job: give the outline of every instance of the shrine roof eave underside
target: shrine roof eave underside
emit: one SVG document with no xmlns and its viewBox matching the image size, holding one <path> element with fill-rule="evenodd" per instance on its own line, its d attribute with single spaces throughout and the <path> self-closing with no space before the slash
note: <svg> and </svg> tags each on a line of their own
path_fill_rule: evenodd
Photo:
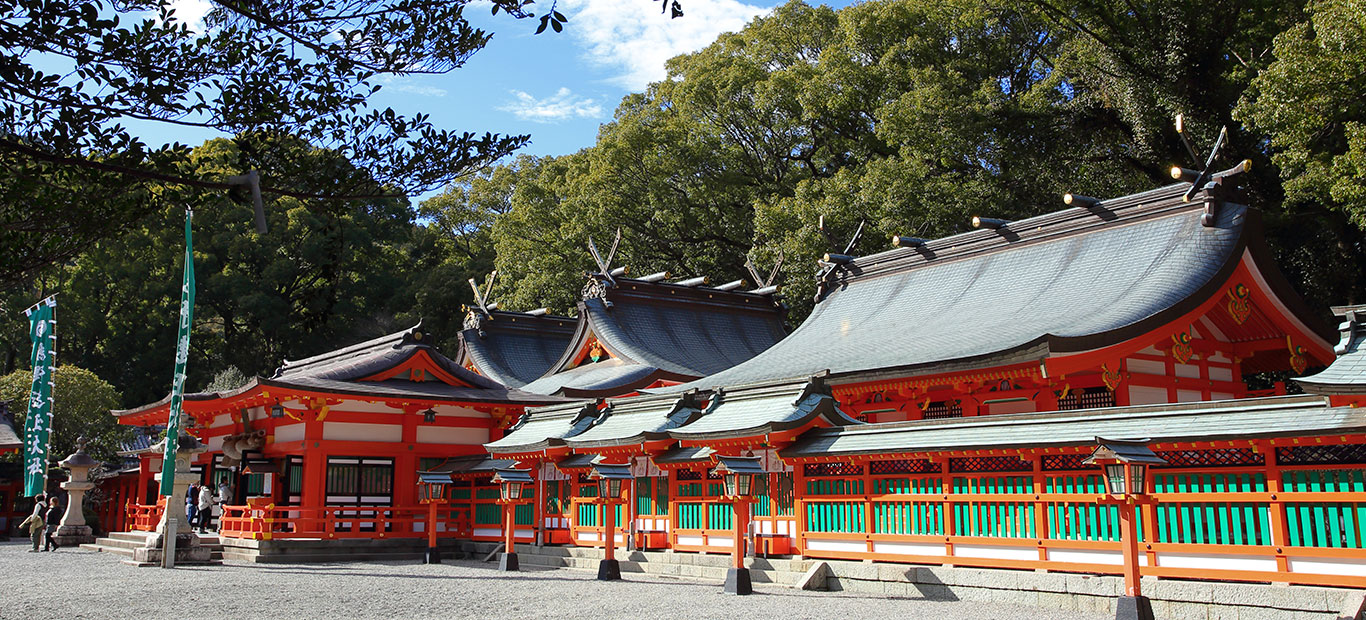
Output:
<svg viewBox="0 0 1366 620">
<path fill-rule="evenodd" d="M 1366 408 L 1330 407 L 1327 399 L 1312 394 L 1225 401 L 1153 405 L 1097 409 L 874 424 L 812 430 L 779 453 L 783 458 L 806 459 L 868 455 L 898 455 L 989 450 L 1094 446 L 1096 437 L 1123 439 L 1147 438 L 1151 443 L 1198 442 L 1303 436 L 1343 435 L 1366 432 Z"/>
<path fill-rule="evenodd" d="M 303 377 L 285 380 L 255 377 L 242 387 L 227 392 L 198 392 L 184 395 L 184 410 L 190 413 L 205 413 L 236 410 L 253 401 L 264 398 L 272 401 L 292 397 L 339 397 L 360 400 L 395 401 L 427 405 L 519 406 L 540 406 L 566 402 L 564 398 L 534 394 L 503 387 L 483 388 L 456 386 L 436 381 L 416 382 L 401 380 L 369 381 L 341 381 Z M 170 402 L 170 395 L 158 401 L 132 409 L 110 411 L 122 423 L 144 423 L 147 418 L 158 416 L 164 421 Z"/>
<path fill-rule="evenodd" d="M 830 383 L 848 383 L 1019 363 L 1113 346 L 1152 332 L 1224 295 L 1230 278 L 1246 260 L 1253 280 L 1298 329 L 1312 356 L 1325 364 L 1331 361 L 1330 328 L 1317 319 L 1278 272 L 1262 239 L 1259 216 L 1243 205 L 1227 202 L 1219 206 L 1212 226 L 1201 225 L 1203 193 L 1190 203 L 1181 200 L 1187 185 L 1172 186 L 1010 223 L 1005 231 L 982 229 L 926 243 L 922 248 L 900 248 L 858 259 L 835 270 L 823 284 L 826 291 L 807 320 L 783 340 L 748 361 L 689 383 L 650 391 L 664 392 L 719 388 L 828 373 Z"/>
</svg>

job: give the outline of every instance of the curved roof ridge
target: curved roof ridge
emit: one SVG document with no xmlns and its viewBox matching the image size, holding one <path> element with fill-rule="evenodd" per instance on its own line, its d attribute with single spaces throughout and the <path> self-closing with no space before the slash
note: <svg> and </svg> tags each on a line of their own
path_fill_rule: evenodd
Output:
<svg viewBox="0 0 1366 620">
<path fill-rule="evenodd" d="M 351 355 L 362 351 L 379 348 L 387 344 L 400 344 L 406 339 L 411 339 L 413 334 L 420 333 L 422 323 L 420 319 L 414 326 L 369 340 L 347 346 L 320 354 L 296 360 L 285 360 L 281 366 L 275 372 L 274 376 L 278 377 L 286 373 L 299 371 L 307 367 L 345 356 Z"/>
<path fill-rule="evenodd" d="M 1053 353 L 1106 346 L 1189 309 L 1213 293 L 1243 260 L 1250 236 L 1257 236 L 1256 216 L 1244 205 L 1222 201 L 1209 225 L 1202 224 L 1203 201 L 1184 202 L 1182 184 L 1015 222 L 1011 231 L 981 230 L 931 242 L 923 249 L 900 248 L 837 267 L 825 283 L 828 288 L 807 320 L 782 341 L 744 363 L 674 389 L 709 388 L 806 376 L 824 370 L 849 380 L 866 375 L 954 372 L 982 367 L 1043 361 Z"/>
</svg>

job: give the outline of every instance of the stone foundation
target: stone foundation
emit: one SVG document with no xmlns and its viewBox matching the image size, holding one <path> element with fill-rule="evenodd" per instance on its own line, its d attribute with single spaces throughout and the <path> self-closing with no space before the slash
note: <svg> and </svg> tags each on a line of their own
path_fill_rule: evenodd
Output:
<svg viewBox="0 0 1366 620">
<path fill-rule="evenodd" d="M 62 546 L 74 546 L 85 544 L 94 543 L 96 539 L 90 527 L 85 525 L 75 525 L 73 526 L 63 525 L 58 527 L 56 534 L 52 539 L 58 544 Z"/>
<path fill-rule="evenodd" d="M 212 550 L 199 544 L 198 537 L 192 533 L 181 533 L 176 535 L 175 546 L 175 564 L 207 564 L 215 562 L 211 559 Z M 164 557 L 164 542 L 162 534 L 158 533 L 148 537 L 147 546 L 133 549 L 133 562 L 141 564 L 161 564 Z"/>
</svg>

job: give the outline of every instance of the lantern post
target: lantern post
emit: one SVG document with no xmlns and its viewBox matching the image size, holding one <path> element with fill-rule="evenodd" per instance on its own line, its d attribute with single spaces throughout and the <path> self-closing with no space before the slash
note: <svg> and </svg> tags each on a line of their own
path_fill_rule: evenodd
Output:
<svg viewBox="0 0 1366 620">
<path fill-rule="evenodd" d="M 757 456 L 718 456 L 715 471 L 722 475 L 727 498 L 732 504 L 734 514 L 733 565 L 727 572 L 724 585 L 724 592 L 739 595 L 747 595 L 753 593 L 749 569 L 744 565 L 744 560 L 749 522 L 751 497 L 753 493 L 754 476 L 767 475 Z"/>
<path fill-rule="evenodd" d="M 609 464 L 594 462 L 589 477 L 597 480 L 599 501 L 602 511 L 602 521 L 604 528 L 604 557 L 599 566 L 598 580 L 617 580 L 621 579 L 619 562 L 615 557 L 616 534 L 615 513 L 615 505 L 620 503 L 620 497 L 624 481 L 633 479 L 629 464 Z"/>
<path fill-rule="evenodd" d="M 1150 439 L 1120 440 L 1096 437 L 1097 448 L 1082 464 L 1101 466 L 1108 495 L 1098 499 L 1099 503 L 1116 504 L 1119 508 L 1124 569 L 1125 593 L 1117 601 L 1116 620 L 1154 620 L 1150 599 L 1142 595 L 1138 561 L 1138 533 L 1136 525 L 1136 506 L 1153 502 L 1147 492 L 1148 466 L 1167 463 L 1148 447 Z"/>
<path fill-rule="evenodd" d="M 503 506 L 505 527 L 505 552 L 500 556 L 499 571 L 519 571 L 519 561 L 515 549 L 515 505 L 523 503 L 525 486 L 533 482 L 530 468 L 521 469 L 515 468 L 500 468 L 495 471 L 493 481 L 500 485 L 500 502 Z"/>
<path fill-rule="evenodd" d="M 419 471 L 419 499 L 421 503 L 427 504 L 429 508 L 428 521 L 426 526 L 428 535 L 428 546 L 424 560 L 427 564 L 441 563 L 441 559 L 437 539 L 437 531 L 436 526 L 438 506 L 447 502 L 450 485 L 454 482 L 451 476 L 448 472 L 424 471 Z"/>
</svg>

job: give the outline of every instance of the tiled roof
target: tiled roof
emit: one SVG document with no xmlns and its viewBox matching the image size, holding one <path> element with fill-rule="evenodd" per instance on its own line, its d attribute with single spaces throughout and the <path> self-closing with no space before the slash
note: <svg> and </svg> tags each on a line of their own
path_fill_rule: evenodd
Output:
<svg viewBox="0 0 1366 620">
<path fill-rule="evenodd" d="M 695 446 L 687 447 L 675 446 L 652 459 L 657 466 L 677 465 L 710 460 L 715 451 L 711 448 L 703 446 Z"/>
<path fill-rule="evenodd" d="M 807 320 L 787 338 L 744 363 L 675 389 L 710 388 L 804 377 L 828 370 L 834 383 L 855 380 L 882 372 L 903 376 L 955 369 L 951 366 L 983 367 L 1047 357 L 1049 353 L 1092 349 L 1122 341 L 1141 330 L 1154 328 L 1206 300 L 1241 258 L 1250 214 L 1246 207 L 1228 202 L 1220 206 L 1214 227 L 1201 226 L 1201 205 L 1182 202 L 1183 184 L 1011 223 L 1003 230 L 979 230 L 930 242 L 921 248 L 896 248 L 834 269 L 823 284 L 824 296 Z"/>
<path fill-rule="evenodd" d="M 667 431 L 687 424 L 701 414 L 698 400 L 695 394 L 686 394 L 681 397 L 677 396 L 631 398 L 609 402 L 608 408 L 602 412 L 592 425 L 579 434 L 566 438 L 566 444 L 573 449 L 588 449 L 599 447 L 625 445 L 669 437 Z"/>
<path fill-rule="evenodd" d="M 429 471 L 448 473 L 455 475 L 492 473 L 497 469 L 514 467 L 516 462 L 509 459 L 499 459 L 491 458 L 486 455 L 471 455 L 450 458 Z"/>
<path fill-rule="evenodd" d="M 468 371 L 440 353 L 431 343 L 433 339 L 422 331 L 419 325 L 369 341 L 297 361 L 286 361 L 270 379 L 291 382 L 303 379 L 341 381 L 358 381 L 393 368 L 420 352 L 425 352 L 439 367 L 461 381 L 475 388 L 494 388 L 502 386 L 489 379 Z"/>
<path fill-rule="evenodd" d="M 575 319 L 567 317 L 498 311 L 492 311 L 486 315 L 477 310 L 472 310 L 473 323 L 477 326 L 467 328 L 460 333 L 462 351 L 459 357 L 461 363 L 472 363 L 481 374 L 504 385 L 520 388 L 545 374 L 563 355 L 574 335 Z"/>
<path fill-rule="evenodd" d="M 515 454 L 540 451 L 547 448 L 564 444 L 564 438 L 576 435 L 586 429 L 597 418 L 597 405 L 593 402 L 579 402 L 530 410 L 503 438 L 483 445 L 489 452 L 495 454 Z"/>
<path fill-rule="evenodd" d="M 23 446 L 23 442 L 16 432 L 8 418 L 4 416 L 0 416 L 0 449 L 4 449 L 19 448 Z"/>
<path fill-rule="evenodd" d="M 610 396 L 648 385 L 658 378 L 685 381 L 720 371 L 753 357 L 785 337 L 785 309 L 772 295 L 616 277 L 612 286 L 601 282 L 600 297 L 590 297 L 578 303 L 579 321 L 575 336 L 548 374 L 524 386 L 530 392 L 571 396 Z M 610 356 L 606 361 L 574 367 L 575 358 L 593 335 Z M 598 366 L 602 369 L 584 370 Z"/>
<path fill-rule="evenodd" d="M 221 392 L 198 392 L 184 395 L 185 401 L 209 401 L 237 396 L 265 386 L 269 386 L 369 397 L 410 398 L 450 402 L 540 404 L 564 402 L 562 398 L 523 392 L 469 371 L 443 355 L 431 343 L 432 337 L 420 331 L 420 325 L 393 334 L 298 361 L 288 361 L 270 378 L 253 378 L 238 389 Z M 400 365 L 423 353 L 441 370 L 465 385 L 454 385 L 437 380 L 413 381 L 401 375 L 381 380 L 366 380 Z M 110 412 L 119 417 L 138 414 L 167 406 L 170 395 L 156 402 L 132 409 Z"/>
<path fill-rule="evenodd" d="M 1335 312 L 1345 318 L 1339 327 L 1341 338 L 1335 350 L 1338 355 L 1337 359 L 1324 370 L 1312 376 L 1295 379 L 1307 392 L 1322 394 L 1366 394 L 1366 352 L 1361 345 L 1366 339 L 1366 304 L 1339 308 L 1334 308 Z"/>
<path fill-rule="evenodd" d="M 1094 445 L 1096 436 L 1120 439 L 1147 438 L 1154 442 L 1201 441 L 1238 438 L 1353 433 L 1366 430 L 1366 409 L 1330 406 L 1321 396 L 1299 395 L 1228 401 L 1156 405 L 887 423 L 820 429 L 805 433 L 795 444 L 781 451 L 780 456 L 795 458 L 834 455 L 934 452 L 982 449 Z"/>
<path fill-rule="evenodd" d="M 822 380 L 814 378 L 807 381 L 745 387 L 719 391 L 713 395 L 706 411 L 689 424 L 669 431 L 669 435 L 677 439 L 693 440 L 716 438 L 747 437 L 800 427 L 819 418 L 832 425 L 861 424 L 843 413 Z"/>
<path fill-rule="evenodd" d="M 614 358 L 599 362 L 586 364 L 566 371 L 543 377 L 523 386 L 521 390 L 538 394 L 558 394 L 570 397 L 593 397 L 626 393 L 649 385 L 661 378 L 684 380 L 692 378 L 665 373 L 653 366 L 636 363 L 619 358 Z"/>
</svg>

